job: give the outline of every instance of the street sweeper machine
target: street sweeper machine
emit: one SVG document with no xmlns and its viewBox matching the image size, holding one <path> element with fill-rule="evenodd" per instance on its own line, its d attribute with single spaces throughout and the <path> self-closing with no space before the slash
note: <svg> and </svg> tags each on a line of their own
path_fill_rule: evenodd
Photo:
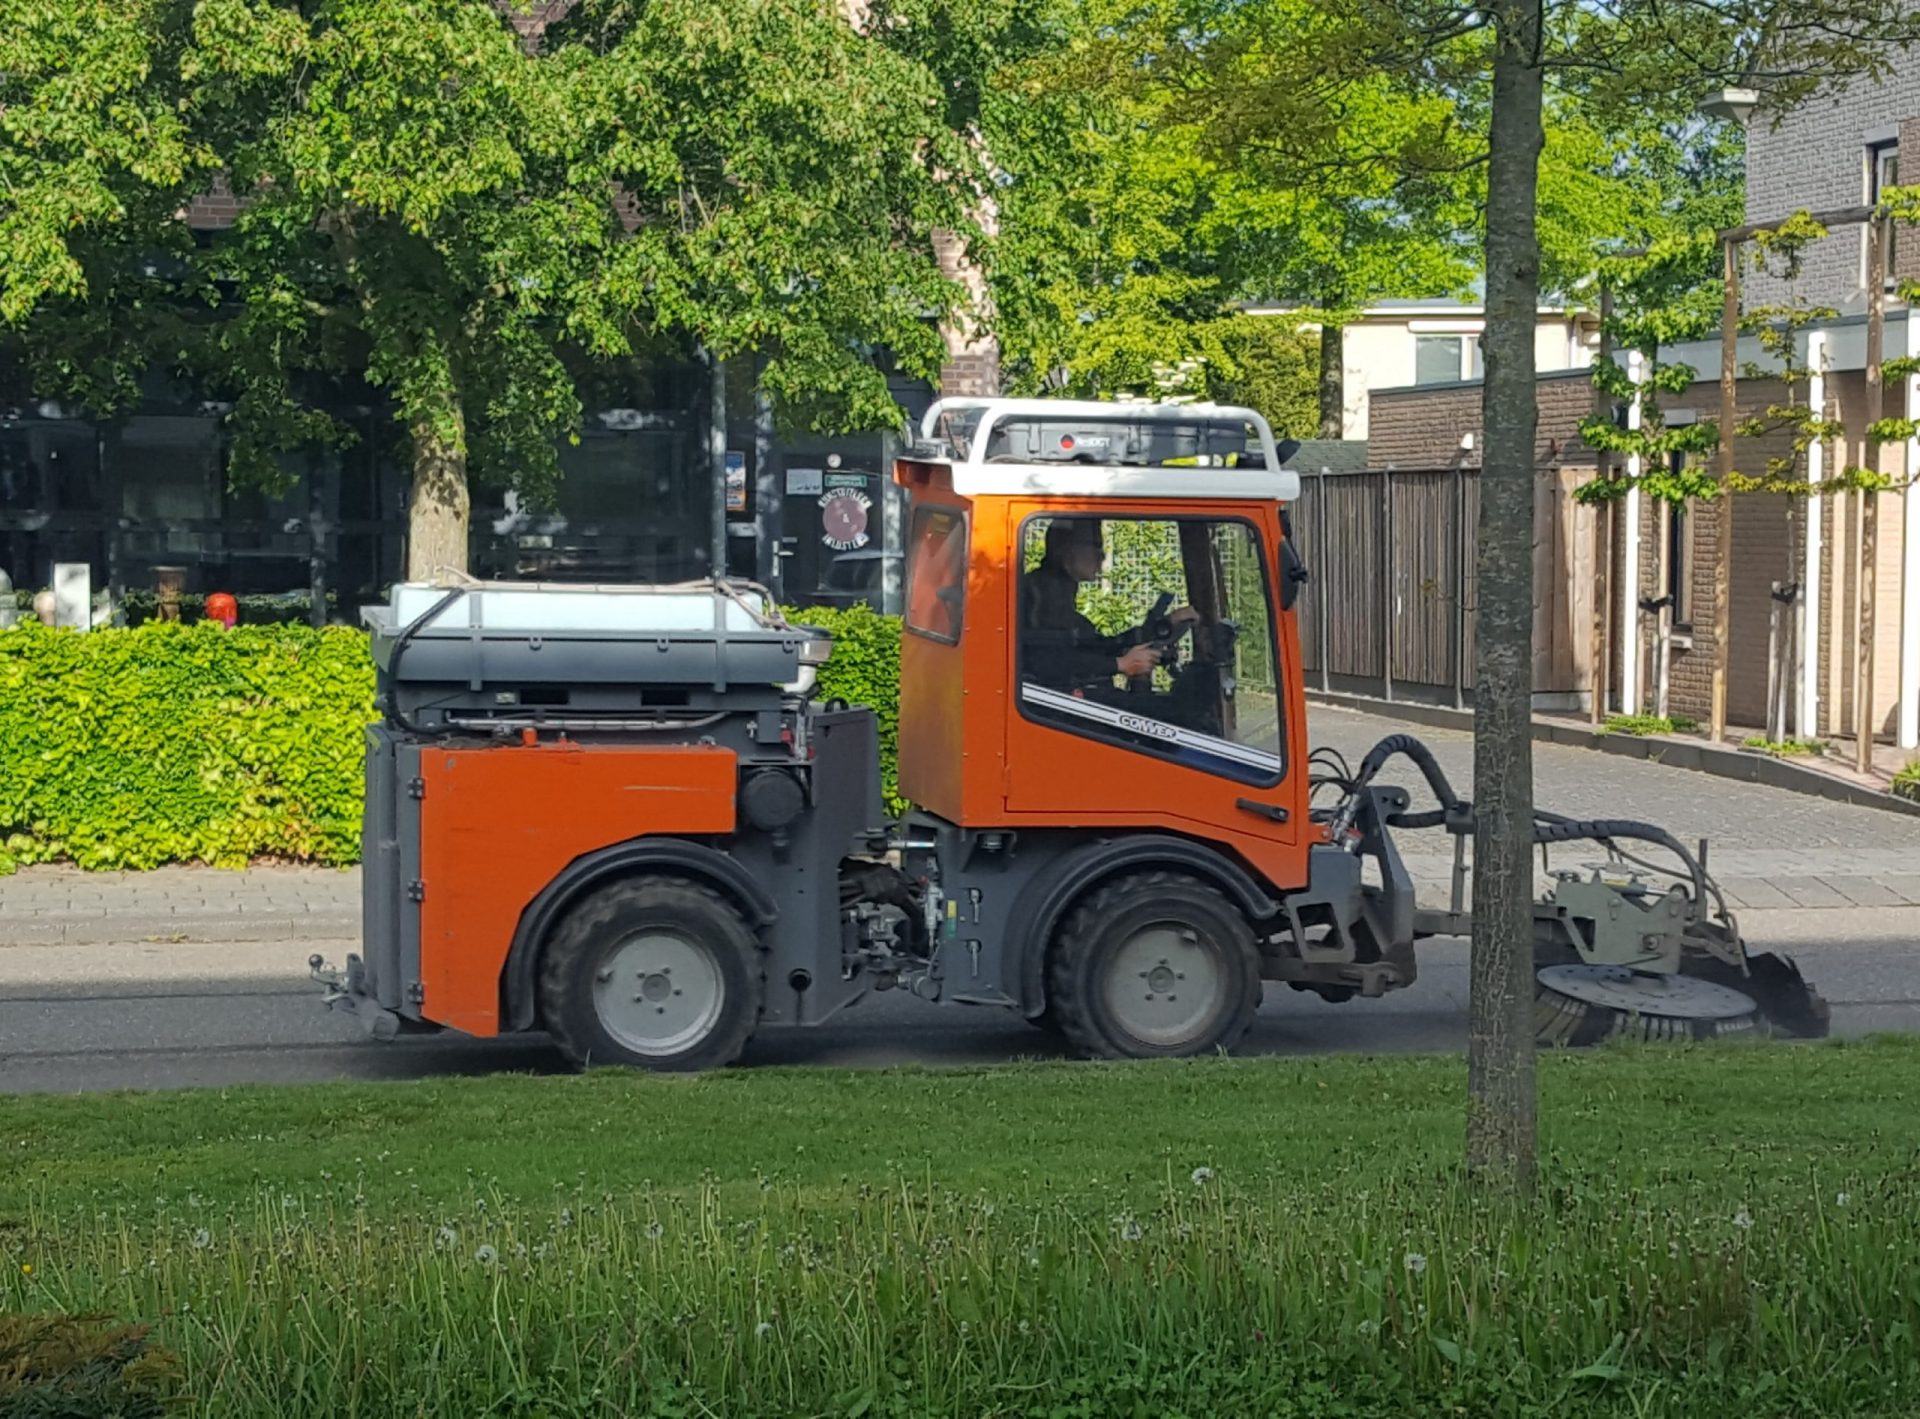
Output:
<svg viewBox="0 0 1920 1419">
<path fill-rule="evenodd" d="M 1092 1058 L 1186 1056 L 1231 1049 L 1249 1027 L 1268 982 L 1346 1002 L 1413 986 L 1425 938 L 1472 935 L 1466 887 L 1474 813 L 1418 739 L 1392 735 L 1354 764 L 1310 745 L 1295 615 L 1308 579 L 1290 535 L 1298 482 L 1256 411 L 1217 406 L 949 398 L 935 404 L 892 476 L 905 488 L 907 557 L 899 661 L 896 816 L 882 794 L 882 725 L 870 708 L 823 699 L 816 680 L 835 647 L 751 583 L 723 580 L 670 586 L 497 583 L 401 584 L 369 611 L 381 719 L 368 731 L 363 947 L 335 969 L 315 957 L 313 977 L 380 1040 L 413 1030 L 547 1034 L 573 1063 L 693 1070 L 730 1064 L 762 1026 L 818 1026 L 880 991 L 903 990 L 931 1004 L 1008 1009 Z M 1582 822 L 1538 812 L 1532 837 L 1594 859 L 1550 874 L 1534 905 L 1539 1039 L 1574 1046 L 1618 1034 L 1691 1038 L 1741 1032 L 1824 1035 L 1828 1011 L 1789 959 L 1750 951 L 1700 852 L 1631 817 Z M 1397 842 L 1415 830 L 1450 837 L 1455 868 L 1450 901 L 1420 904 Z"/>
</svg>

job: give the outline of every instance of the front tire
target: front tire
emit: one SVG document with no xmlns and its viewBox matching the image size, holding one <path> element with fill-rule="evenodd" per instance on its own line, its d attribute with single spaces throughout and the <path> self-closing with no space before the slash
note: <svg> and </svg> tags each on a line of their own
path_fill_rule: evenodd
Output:
<svg viewBox="0 0 1920 1419">
<path fill-rule="evenodd" d="M 711 888 L 680 877 L 646 876 L 617 881 L 593 892 L 568 913 L 551 938 L 542 959 L 538 994 L 543 1022 L 565 1057 L 576 1068 L 609 1063 L 666 1072 L 721 1068 L 736 1062 L 759 1021 L 764 993 L 764 971 L 758 943 L 739 912 Z"/>
<path fill-rule="evenodd" d="M 1084 1056 L 1111 1059 L 1186 1057 L 1232 1049 L 1251 1026 L 1262 992 L 1257 945 L 1248 922 L 1219 891 L 1194 879 L 1162 871 L 1129 875 L 1098 889 L 1071 913 L 1049 956 L 1050 1005 L 1067 1040 Z"/>
</svg>

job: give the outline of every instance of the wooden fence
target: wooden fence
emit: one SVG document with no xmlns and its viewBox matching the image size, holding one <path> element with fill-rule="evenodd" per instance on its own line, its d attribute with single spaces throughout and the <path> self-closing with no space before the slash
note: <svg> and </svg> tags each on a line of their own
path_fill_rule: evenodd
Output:
<svg viewBox="0 0 1920 1419">
<path fill-rule="evenodd" d="M 1307 473 L 1292 513 L 1294 536 L 1311 578 L 1298 604 L 1304 664 L 1310 688 L 1368 694 L 1387 699 L 1463 706 L 1471 701 L 1474 678 L 1475 533 L 1479 506 L 1479 477 L 1476 469 L 1448 468 Z M 1589 688 L 1593 574 L 1593 513 L 1573 502 L 1572 491 L 1590 470 L 1547 468 L 1536 473 L 1535 522 L 1532 548 L 1536 591 L 1534 670 L 1535 705 L 1540 708 L 1583 708 Z"/>
</svg>

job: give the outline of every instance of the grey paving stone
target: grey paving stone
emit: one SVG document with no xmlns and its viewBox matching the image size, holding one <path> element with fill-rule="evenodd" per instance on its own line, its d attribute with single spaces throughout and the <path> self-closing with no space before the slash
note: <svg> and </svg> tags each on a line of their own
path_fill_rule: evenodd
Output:
<svg viewBox="0 0 1920 1419">
<path fill-rule="evenodd" d="M 1774 884 L 1799 906 L 1808 908 L 1837 907 L 1852 905 L 1849 899 L 1834 887 L 1818 878 L 1806 877 L 1782 877 Z"/>
</svg>

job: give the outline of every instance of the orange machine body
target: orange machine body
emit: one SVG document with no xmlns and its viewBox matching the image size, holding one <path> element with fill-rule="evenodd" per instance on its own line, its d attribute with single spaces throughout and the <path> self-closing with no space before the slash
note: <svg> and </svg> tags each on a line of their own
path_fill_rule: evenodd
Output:
<svg viewBox="0 0 1920 1419">
<path fill-rule="evenodd" d="M 507 743 L 488 747 L 432 747 L 420 754 L 420 963 L 423 1018 L 479 1037 L 501 1033 L 501 977 L 517 928 L 532 901 L 572 862 L 609 844 L 652 834 L 727 834 L 735 829 L 737 757 L 725 747 L 694 745 L 653 746 Z"/>
<path fill-rule="evenodd" d="M 1017 701 L 1015 628 L 1020 530 L 1032 516 L 1177 517 L 1249 522 L 1257 533 L 1270 587 L 1279 585 L 1280 505 L 1243 499 L 1137 499 L 962 495 L 955 492 L 949 463 L 906 459 L 896 463 L 895 478 L 910 491 L 918 529 L 918 509 L 933 508 L 965 521 L 964 597 L 937 604 L 925 579 L 927 549 L 916 542 L 909 556 L 908 623 L 902 639 L 899 746 L 899 789 L 908 800 L 965 828 L 1077 828 L 1156 829 L 1209 842 L 1233 853 L 1280 891 L 1306 885 L 1311 841 L 1305 756 L 1305 704 L 1296 615 L 1272 605 L 1284 761 L 1281 781 L 1263 790 L 1046 725 L 1024 716 Z M 1272 816 L 1246 811 L 1248 799 L 1284 811 Z M 944 636 L 916 633 L 935 613 Z"/>
</svg>

